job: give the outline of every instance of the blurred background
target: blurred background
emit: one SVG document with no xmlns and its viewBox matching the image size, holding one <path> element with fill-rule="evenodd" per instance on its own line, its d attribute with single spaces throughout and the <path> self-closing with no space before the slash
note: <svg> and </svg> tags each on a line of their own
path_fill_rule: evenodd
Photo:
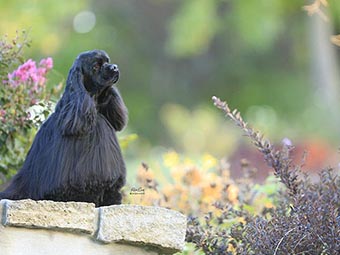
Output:
<svg viewBox="0 0 340 255">
<path fill-rule="evenodd" d="M 118 86 L 129 109 L 130 119 L 128 127 L 120 136 L 135 134 L 139 137 L 130 142 L 124 153 L 130 169 L 134 169 L 143 161 L 155 160 L 170 149 L 194 158 L 207 152 L 217 158 L 226 157 L 232 163 L 232 168 L 237 169 L 239 160 L 245 157 L 259 168 L 264 167 L 260 155 L 250 148 L 247 140 L 212 104 L 211 97 L 215 95 L 228 102 L 231 108 L 237 108 L 249 123 L 279 145 L 285 137 L 297 147 L 297 154 L 302 155 L 304 150 L 308 150 L 307 168 L 316 169 L 336 162 L 340 136 L 339 91 L 340 82 L 339 65 L 340 48 L 331 43 L 330 36 L 340 33 L 340 6 L 336 0 L 330 0 L 328 8 L 320 7 L 322 11 L 311 16 L 302 7 L 315 1 L 300 0 L 295 1 L 277 0 L 246 1 L 234 0 L 89 0 L 50 0 L 40 1 L 0 0 L 0 34 L 12 36 L 18 30 L 27 29 L 32 43 L 24 56 L 37 60 L 51 56 L 54 61 L 54 69 L 49 80 L 49 86 L 55 86 L 66 79 L 68 71 L 75 58 L 80 52 L 93 49 L 104 49 L 111 57 L 111 61 L 119 65 L 121 76 Z"/>
</svg>

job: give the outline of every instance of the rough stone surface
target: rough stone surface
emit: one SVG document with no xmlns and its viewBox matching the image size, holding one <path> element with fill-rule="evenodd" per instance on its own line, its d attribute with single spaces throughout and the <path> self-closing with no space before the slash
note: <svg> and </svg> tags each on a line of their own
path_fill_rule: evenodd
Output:
<svg viewBox="0 0 340 255">
<path fill-rule="evenodd" d="M 162 248 L 163 253 L 172 253 L 183 249 L 186 229 L 186 217 L 182 214 L 178 212 L 159 207 L 131 205 L 116 205 L 112 206 L 104 207 L 99 208 L 99 216 L 100 214 L 99 227 L 97 237 L 98 240 L 108 243 L 114 241 L 132 242 L 148 244 Z"/>
<path fill-rule="evenodd" d="M 16 201 L 0 200 L 0 255 L 53 255 L 57 254 L 92 255 L 128 255 L 132 254 L 139 255 L 172 254 L 183 249 L 185 243 L 186 217 L 178 212 L 159 207 L 131 205 L 124 205 L 95 208 L 94 204 L 84 203 L 23 200 Z"/>
<path fill-rule="evenodd" d="M 12 226 L 32 228 L 43 228 L 63 230 L 65 231 L 80 232 L 91 234 L 95 231 L 95 205 L 90 203 L 62 202 L 42 201 L 24 200 L 16 201 L 4 200 L 3 224 L 6 226 Z"/>
</svg>

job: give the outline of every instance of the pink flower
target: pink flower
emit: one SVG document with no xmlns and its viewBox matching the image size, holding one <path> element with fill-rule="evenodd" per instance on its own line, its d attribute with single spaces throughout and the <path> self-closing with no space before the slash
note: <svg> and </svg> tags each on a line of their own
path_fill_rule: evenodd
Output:
<svg viewBox="0 0 340 255">
<path fill-rule="evenodd" d="M 29 74 L 29 76 L 34 84 L 38 83 L 39 79 L 40 81 L 40 76 L 35 72 L 33 72 Z"/>
<path fill-rule="evenodd" d="M 0 117 L 2 117 L 6 115 L 6 110 L 2 109 L 0 109 Z"/>
<path fill-rule="evenodd" d="M 9 74 L 8 75 L 8 84 L 13 88 L 15 88 L 21 84 L 25 84 L 28 86 L 32 86 L 30 91 L 38 91 L 37 87 L 38 85 L 42 87 L 46 84 L 46 75 L 49 70 L 53 67 L 53 61 L 51 57 L 44 59 L 42 59 L 39 64 L 39 67 L 37 67 L 36 62 L 30 59 L 23 64 L 19 66 L 16 70 Z"/>
<path fill-rule="evenodd" d="M 24 83 L 28 81 L 29 79 L 36 80 L 37 78 L 35 75 L 37 69 L 36 64 L 35 62 L 30 59 L 28 61 L 18 67 L 18 69 L 14 71 L 10 74 L 8 74 L 8 77 L 10 85 L 15 88 L 16 87 L 20 84 L 18 83 Z"/>
<path fill-rule="evenodd" d="M 34 61 L 30 59 L 29 60 L 20 66 L 19 67 L 16 71 L 17 75 L 19 75 L 33 73 L 35 72 L 37 68 L 36 65 L 35 61 Z"/>
<path fill-rule="evenodd" d="M 18 71 L 17 71 L 15 75 L 19 80 L 21 82 L 26 82 L 29 78 L 30 77 L 29 73 L 26 72 L 22 70 Z"/>
<path fill-rule="evenodd" d="M 2 109 L 0 109 L 0 121 L 2 121 L 3 123 L 7 120 L 5 118 L 6 114 L 6 110 Z"/>
<path fill-rule="evenodd" d="M 43 67 L 39 67 L 37 70 L 37 74 L 41 76 L 45 75 L 47 72 L 47 68 Z"/>
<path fill-rule="evenodd" d="M 39 78 L 38 85 L 43 86 L 44 86 L 45 82 L 46 82 L 46 78 L 42 76 Z"/>
<path fill-rule="evenodd" d="M 40 61 L 39 65 L 46 68 L 47 70 L 48 68 L 48 70 L 53 68 L 53 59 L 51 57 L 47 57 L 49 58 L 43 59 Z"/>
</svg>

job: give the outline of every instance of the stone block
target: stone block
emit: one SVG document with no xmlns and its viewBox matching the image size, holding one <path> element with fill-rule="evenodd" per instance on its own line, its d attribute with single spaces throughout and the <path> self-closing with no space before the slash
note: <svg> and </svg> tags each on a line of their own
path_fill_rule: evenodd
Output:
<svg viewBox="0 0 340 255">
<path fill-rule="evenodd" d="M 161 249 L 164 254 L 182 250 L 185 244 L 186 222 L 186 217 L 179 212 L 159 207 L 132 205 L 116 205 L 99 208 L 99 228 L 97 234 L 97 240 L 108 243 L 111 242 L 134 242 L 140 244 L 147 244 Z"/>
<path fill-rule="evenodd" d="M 86 233 L 89 234 L 93 234 L 95 230 L 95 205 L 90 203 L 67 202 L 37 201 L 26 199 L 28 200 L 11 201 L 13 200 L 2 200 L 3 208 L 3 216 L 2 223 L 6 226 L 10 226 L 32 228 L 39 228 L 57 230 Z"/>
</svg>

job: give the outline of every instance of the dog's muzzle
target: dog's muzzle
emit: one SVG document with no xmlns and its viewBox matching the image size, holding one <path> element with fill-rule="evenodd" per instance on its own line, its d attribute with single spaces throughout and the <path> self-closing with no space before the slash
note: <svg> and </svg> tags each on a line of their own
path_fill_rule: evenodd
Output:
<svg viewBox="0 0 340 255">
<path fill-rule="evenodd" d="M 104 66 L 105 70 L 105 74 L 104 76 L 106 80 L 111 81 L 114 83 L 116 83 L 118 81 L 119 77 L 119 69 L 117 65 L 115 64 L 106 64 L 108 65 Z"/>
</svg>

